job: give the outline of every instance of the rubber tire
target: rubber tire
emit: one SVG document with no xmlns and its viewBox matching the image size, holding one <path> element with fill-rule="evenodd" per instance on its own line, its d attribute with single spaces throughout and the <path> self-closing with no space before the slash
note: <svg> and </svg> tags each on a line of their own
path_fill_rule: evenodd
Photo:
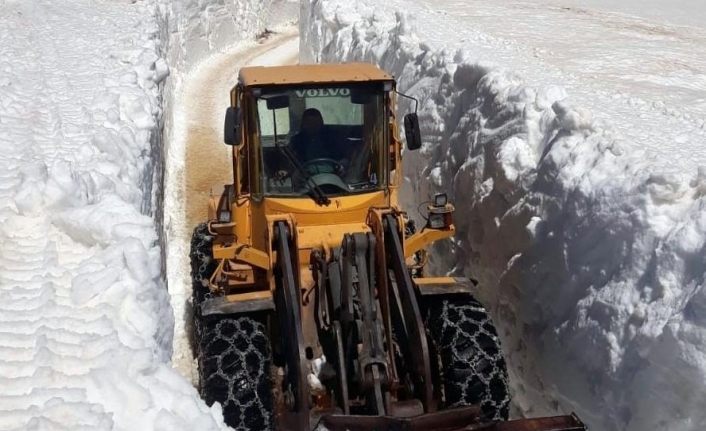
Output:
<svg viewBox="0 0 706 431">
<path fill-rule="evenodd" d="M 510 399 L 508 388 L 508 379 L 506 366 L 495 327 L 483 306 L 473 298 L 465 297 L 449 299 L 432 298 L 427 308 L 425 322 L 431 349 L 438 361 L 436 372 L 440 385 L 443 408 L 450 408 L 480 404 L 485 418 L 489 420 L 508 420 Z"/>
<path fill-rule="evenodd" d="M 191 261 L 192 267 L 195 344 L 199 375 L 199 392 L 209 407 L 217 401 L 222 405 L 225 423 L 238 431 L 257 431 L 274 429 L 273 408 L 270 373 L 271 355 L 270 344 L 264 322 L 254 316 L 238 315 L 211 317 L 201 316 L 199 304 L 211 295 L 204 280 L 208 279 L 216 268 L 211 253 L 212 238 L 208 233 L 207 227 L 203 224 L 197 227 L 192 238 Z"/>
</svg>

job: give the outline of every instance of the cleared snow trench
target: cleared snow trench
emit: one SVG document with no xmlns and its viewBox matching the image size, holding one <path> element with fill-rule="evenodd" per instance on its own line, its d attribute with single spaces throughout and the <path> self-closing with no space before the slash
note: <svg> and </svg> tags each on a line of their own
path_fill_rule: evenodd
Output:
<svg viewBox="0 0 706 431">
<path fill-rule="evenodd" d="M 167 272 L 167 277 L 175 323 L 172 361 L 175 368 L 196 385 L 198 376 L 190 341 L 191 309 L 191 287 L 189 249 L 192 230 L 199 223 L 206 220 L 208 200 L 211 194 L 220 194 L 224 184 L 232 182 L 232 168 L 231 149 L 222 142 L 222 124 L 224 111 L 229 104 L 229 92 L 236 82 L 239 68 L 245 65 L 275 65 L 294 64 L 298 62 L 299 39 L 295 26 L 290 26 L 279 29 L 262 40 L 238 44 L 207 59 L 190 73 L 178 80 L 181 84 L 176 88 L 171 127 L 165 134 L 166 145 L 164 207 Z"/>
</svg>

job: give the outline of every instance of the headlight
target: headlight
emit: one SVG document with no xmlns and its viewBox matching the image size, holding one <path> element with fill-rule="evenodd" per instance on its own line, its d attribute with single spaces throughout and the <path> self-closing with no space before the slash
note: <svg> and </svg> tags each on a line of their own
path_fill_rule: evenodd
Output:
<svg viewBox="0 0 706 431">
<path fill-rule="evenodd" d="M 441 207 L 446 206 L 447 202 L 447 195 L 444 193 L 439 193 L 441 194 L 436 194 L 434 198 L 434 206 L 439 207 Z"/>
<path fill-rule="evenodd" d="M 445 226 L 445 214 L 441 213 L 431 213 L 429 214 L 428 223 L 428 227 L 434 229 L 443 229 Z"/>
<path fill-rule="evenodd" d="M 428 206 L 427 228 L 436 229 L 443 229 L 450 228 L 453 223 L 452 217 L 455 207 L 448 203 L 446 194 L 437 194 L 434 198 L 434 203 Z"/>
</svg>

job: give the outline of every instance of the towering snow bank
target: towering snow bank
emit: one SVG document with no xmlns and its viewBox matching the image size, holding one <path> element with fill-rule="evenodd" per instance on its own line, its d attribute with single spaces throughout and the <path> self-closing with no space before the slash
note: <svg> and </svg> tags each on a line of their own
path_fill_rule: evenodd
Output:
<svg viewBox="0 0 706 431">
<path fill-rule="evenodd" d="M 162 118 L 167 117 L 166 134 L 171 130 L 171 101 L 182 74 L 214 51 L 252 37 L 268 24 L 292 18 L 291 1 L 271 12 L 271 2 L 261 0 L 102 2 L 76 0 L 59 6 L 43 0 L 38 2 L 2 2 L 0 11 L 0 207 L 0 429 L 216 429 L 224 427 L 219 407 L 207 408 L 193 387 L 170 366 L 174 320 L 163 273 L 162 202 L 163 159 L 171 154 L 161 146 Z M 161 105 L 166 96 L 166 116 Z"/>
<path fill-rule="evenodd" d="M 169 11 L 169 19 L 168 26 L 171 38 L 168 53 L 170 60 L 170 66 L 178 70 L 187 71 L 208 56 L 224 48 L 242 41 L 252 39 L 256 33 L 262 30 L 272 15 L 270 5 L 281 0 L 239 0 L 217 1 L 191 0 L 181 1 L 160 0 Z"/>
<path fill-rule="evenodd" d="M 218 429 L 223 423 L 217 408 L 208 409 L 193 388 L 169 366 L 173 320 L 160 266 L 160 254 L 154 218 L 153 188 L 161 110 L 159 85 L 169 71 L 162 56 L 161 34 L 154 2 L 98 2 L 83 0 L 60 3 L 43 1 L 1 3 L 0 11 L 0 285 L 0 429 L 185 429 Z"/>
<path fill-rule="evenodd" d="M 535 415 L 574 410 L 597 430 L 699 430 L 706 426 L 706 293 L 703 288 L 706 263 L 706 160 L 703 156 L 706 131 L 698 106 L 686 114 L 660 103 L 652 104 L 626 93 L 611 93 L 609 83 L 599 88 L 584 87 L 587 81 L 563 75 L 514 44 L 470 29 L 409 1 L 303 1 L 300 15 L 302 60 L 311 61 L 363 60 L 377 63 L 398 77 L 400 89 L 419 97 L 425 145 L 418 153 L 405 153 L 407 207 L 411 208 L 440 190 L 449 193 L 456 204 L 458 233 L 454 242 L 437 247 L 437 267 L 480 278 L 483 288 L 480 295 L 496 318 L 508 357 L 515 400 L 523 414 Z M 572 82 L 571 91 L 583 93 L 587 109 L 570 104 L 563 82 Z M 512 72 L 517 65 L 532 82 Z M 453 53 L 443 50 L 446 45 L 460 48 Z"/>
</svg>

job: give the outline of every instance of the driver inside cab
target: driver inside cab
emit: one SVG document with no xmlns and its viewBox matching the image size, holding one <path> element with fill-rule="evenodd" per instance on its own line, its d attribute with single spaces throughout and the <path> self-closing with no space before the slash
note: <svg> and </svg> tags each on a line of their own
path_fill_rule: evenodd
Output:
<svg viewBox="0 0 706 431">
<path fill-rule="evenodd" d="M 300 131 L 290 139 L 290 147 L 300 162 L 304 165 L 316 159 L 329 159 L 340 162 L 344 157 L 332 134 L 325 126 L 321 112 L 317 109 L 313 108 L 309 108 L 303 112 L 302 117 Z"/>
</svg>

